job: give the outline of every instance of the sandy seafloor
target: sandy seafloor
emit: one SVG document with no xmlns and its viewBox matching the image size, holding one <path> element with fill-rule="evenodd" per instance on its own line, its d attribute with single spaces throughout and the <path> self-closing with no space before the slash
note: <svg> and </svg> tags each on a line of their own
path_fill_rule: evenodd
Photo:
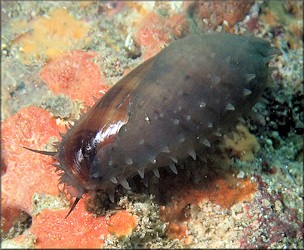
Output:
<svg viewBox="0 0 304 250">
<path fill-rule="evenodd" d="M 257 188 L 248 198 L 233 202 L 230 206 L 220 206 L 217 201 L 205 200 L 195 204 L 187 204 L 186 236 L 176 240 L 166 236 L 167 224 L 160 219 L 159 210 L 162 205 L 158 200 L 157 193 L 162 191 L 123 192 L 116 204 L 137 216 L 137 225 L 129 235 L 118 238 L 114 234 L 105 238 L 103 247 L 110 248 L 239 248 L 286 248 L 303 249 L 303 76 L 303 1 L 256 1 L 237 23 L 227 30 L 237 34 L 252 33 L 271 42 L 280 52 L 270 63 L 273 68 L 270 87 L 266 89 L 262 100 L 254 106 L 255 115 L 246 119 L 245 126 L 256 139 L 251 139 L 253 157 L 242 161 L 241 153 L 242 149 L 230 147 L 237 152 L 229 155 L 229 173 L 234 173 L 234 177 L 256 183 Z M 47 61 L 69 50 L 92 50 L 98 53 L 97 63 L 104 77 L 105 86 L 112 86 L 122 75 L 126 69 L 132 69 L 143 61 L 146 43 L 136 44 L 132 39 L 140 22 L 148 13 L 153 12 L 169 17 L 176 13 L 182 13 L 183 2 L 161 3 L 156 1 L 130 3 L 116 2 L 93 2 L 11 1 L 1 1 L 2 18 L 1 23 L 1 46 L 2 50 L 1 65 L 1 124 L 25 107 L 32 106 L 44 108 L 63 123 L 75 117 L 83 103 L 52 92 L 39 77 L 39 73 Z M 62 47 L 33 36 L 29 38 L 35 28 L 30 21 L 50 14 L 54 10 L 63 8 L 74 17 L 89 26 L 88 31 L 83 31 L 84 36 L 79 39 L 79 34 L 71 37 L 77 42 L 62 42 Z M 1 248 L 34 248 L 38 235 L 28 234 L 31 226 L 31 216 L 27 216 L 26 223 L 15 221 L 5 233 L 2 228 Z M 195 32 L 219 32 L 225 29 L 225 22 L 215 27 L 207 26 L 209 19 L 201 20 L 196 19 L 180 37 Z M 189 166 L 189 173 L 181 171 L 186 178 L 193 175 L 193 169 Z M 73 28 L 81 32 L 82 26 L 77 23 Z M 1 161 L 1 168 L 4 169 L 5 159 L 5 153 Z M 42 208 L 52 208 L 52 205 L 44 204 Z M 15 241 L 20 235 L 24 235 L 23 240 Z M 9 171 L 1 171 L 1 175 L 5 176 Z M 181 168 L 187 168 L 186 162 Z M 245 138 L 244 147 L 248 144 Z M 63 28 L 62 36 L 66 35 Z M 10 165 L 5 165 L 8 170 Z M 31 215 L 37 216 L 38 212 Z"/>
</svg>

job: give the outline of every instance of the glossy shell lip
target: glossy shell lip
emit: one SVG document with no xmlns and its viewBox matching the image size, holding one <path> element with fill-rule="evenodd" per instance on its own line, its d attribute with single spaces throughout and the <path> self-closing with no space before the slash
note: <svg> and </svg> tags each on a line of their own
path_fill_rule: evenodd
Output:
<svg viewBox="0 0 304 250">
<path fill-rule="evenodd" d="M 72 146 L 77 146 L 77 150 L 71 150 L 72 153 L 68 154 L 66 153 L 64 148 L 60 148 L 58 155 L 58 160 L 62 169 L 66 172 L 69 177 L 67 181 L 69 185 L 70 184 L 74 186 L 81 186 L 85 190 L 94 190 L 98 189 L 102 186 L 104 175 L 100 170 L 100 168 L 98 165 L 98 158 L 96 158 L 97 151 L 109 144 L 114 141 L 116 136 L 120 129 L 126 122 L 119 120 L 108 125 L 109 126 L 104 126 L 94 133 L 90 133 L 89 132 L 89 136 L 81 136 L 81 142 L 69 141 L 63 144 L 66 147 L 72 149 Z M 85 135 L 88 135 L 86 132 Z"/>
</svg>

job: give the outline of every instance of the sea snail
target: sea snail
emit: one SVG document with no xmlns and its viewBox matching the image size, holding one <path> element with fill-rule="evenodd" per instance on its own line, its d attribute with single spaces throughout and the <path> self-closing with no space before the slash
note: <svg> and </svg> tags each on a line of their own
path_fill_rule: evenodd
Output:
<svg viewBox="0 0 304 250">
<path fill-rule="evenodd" d="M 154 57 L 144 62 L 119 81 L 86 113 L 76 123 L 63 137 L 57 152 L 34 151 L 54 156 L 58 162 L 58 168 L 63 170 L 60 181 L 67 184 L 69 193 L 76 198 L 68 216 L 84 193 L 93 190 L 104 190 L 113 202 L 115 187 L 119 184 L 128 189 L 130 188 L 126 179 L 138 174 L 144 179 L 146 171 L 151 170 L 159 177 L 158 167 L 169 166 L 172 171 L 177 173 L 175 164 L 183 161 L 190 156 L 195 159 L 199 155 L 208 154 L 219 140 L 219 136 L 232 130 L 241 116 L 249 111 L 261 95 L 267 82 L 268 76 L 268 63 L 277 50 L 270 47 L 269 42 L 252 36 L 246 37 L 223 33 L 190 35 L 171 44 Z"/>
</svg>

